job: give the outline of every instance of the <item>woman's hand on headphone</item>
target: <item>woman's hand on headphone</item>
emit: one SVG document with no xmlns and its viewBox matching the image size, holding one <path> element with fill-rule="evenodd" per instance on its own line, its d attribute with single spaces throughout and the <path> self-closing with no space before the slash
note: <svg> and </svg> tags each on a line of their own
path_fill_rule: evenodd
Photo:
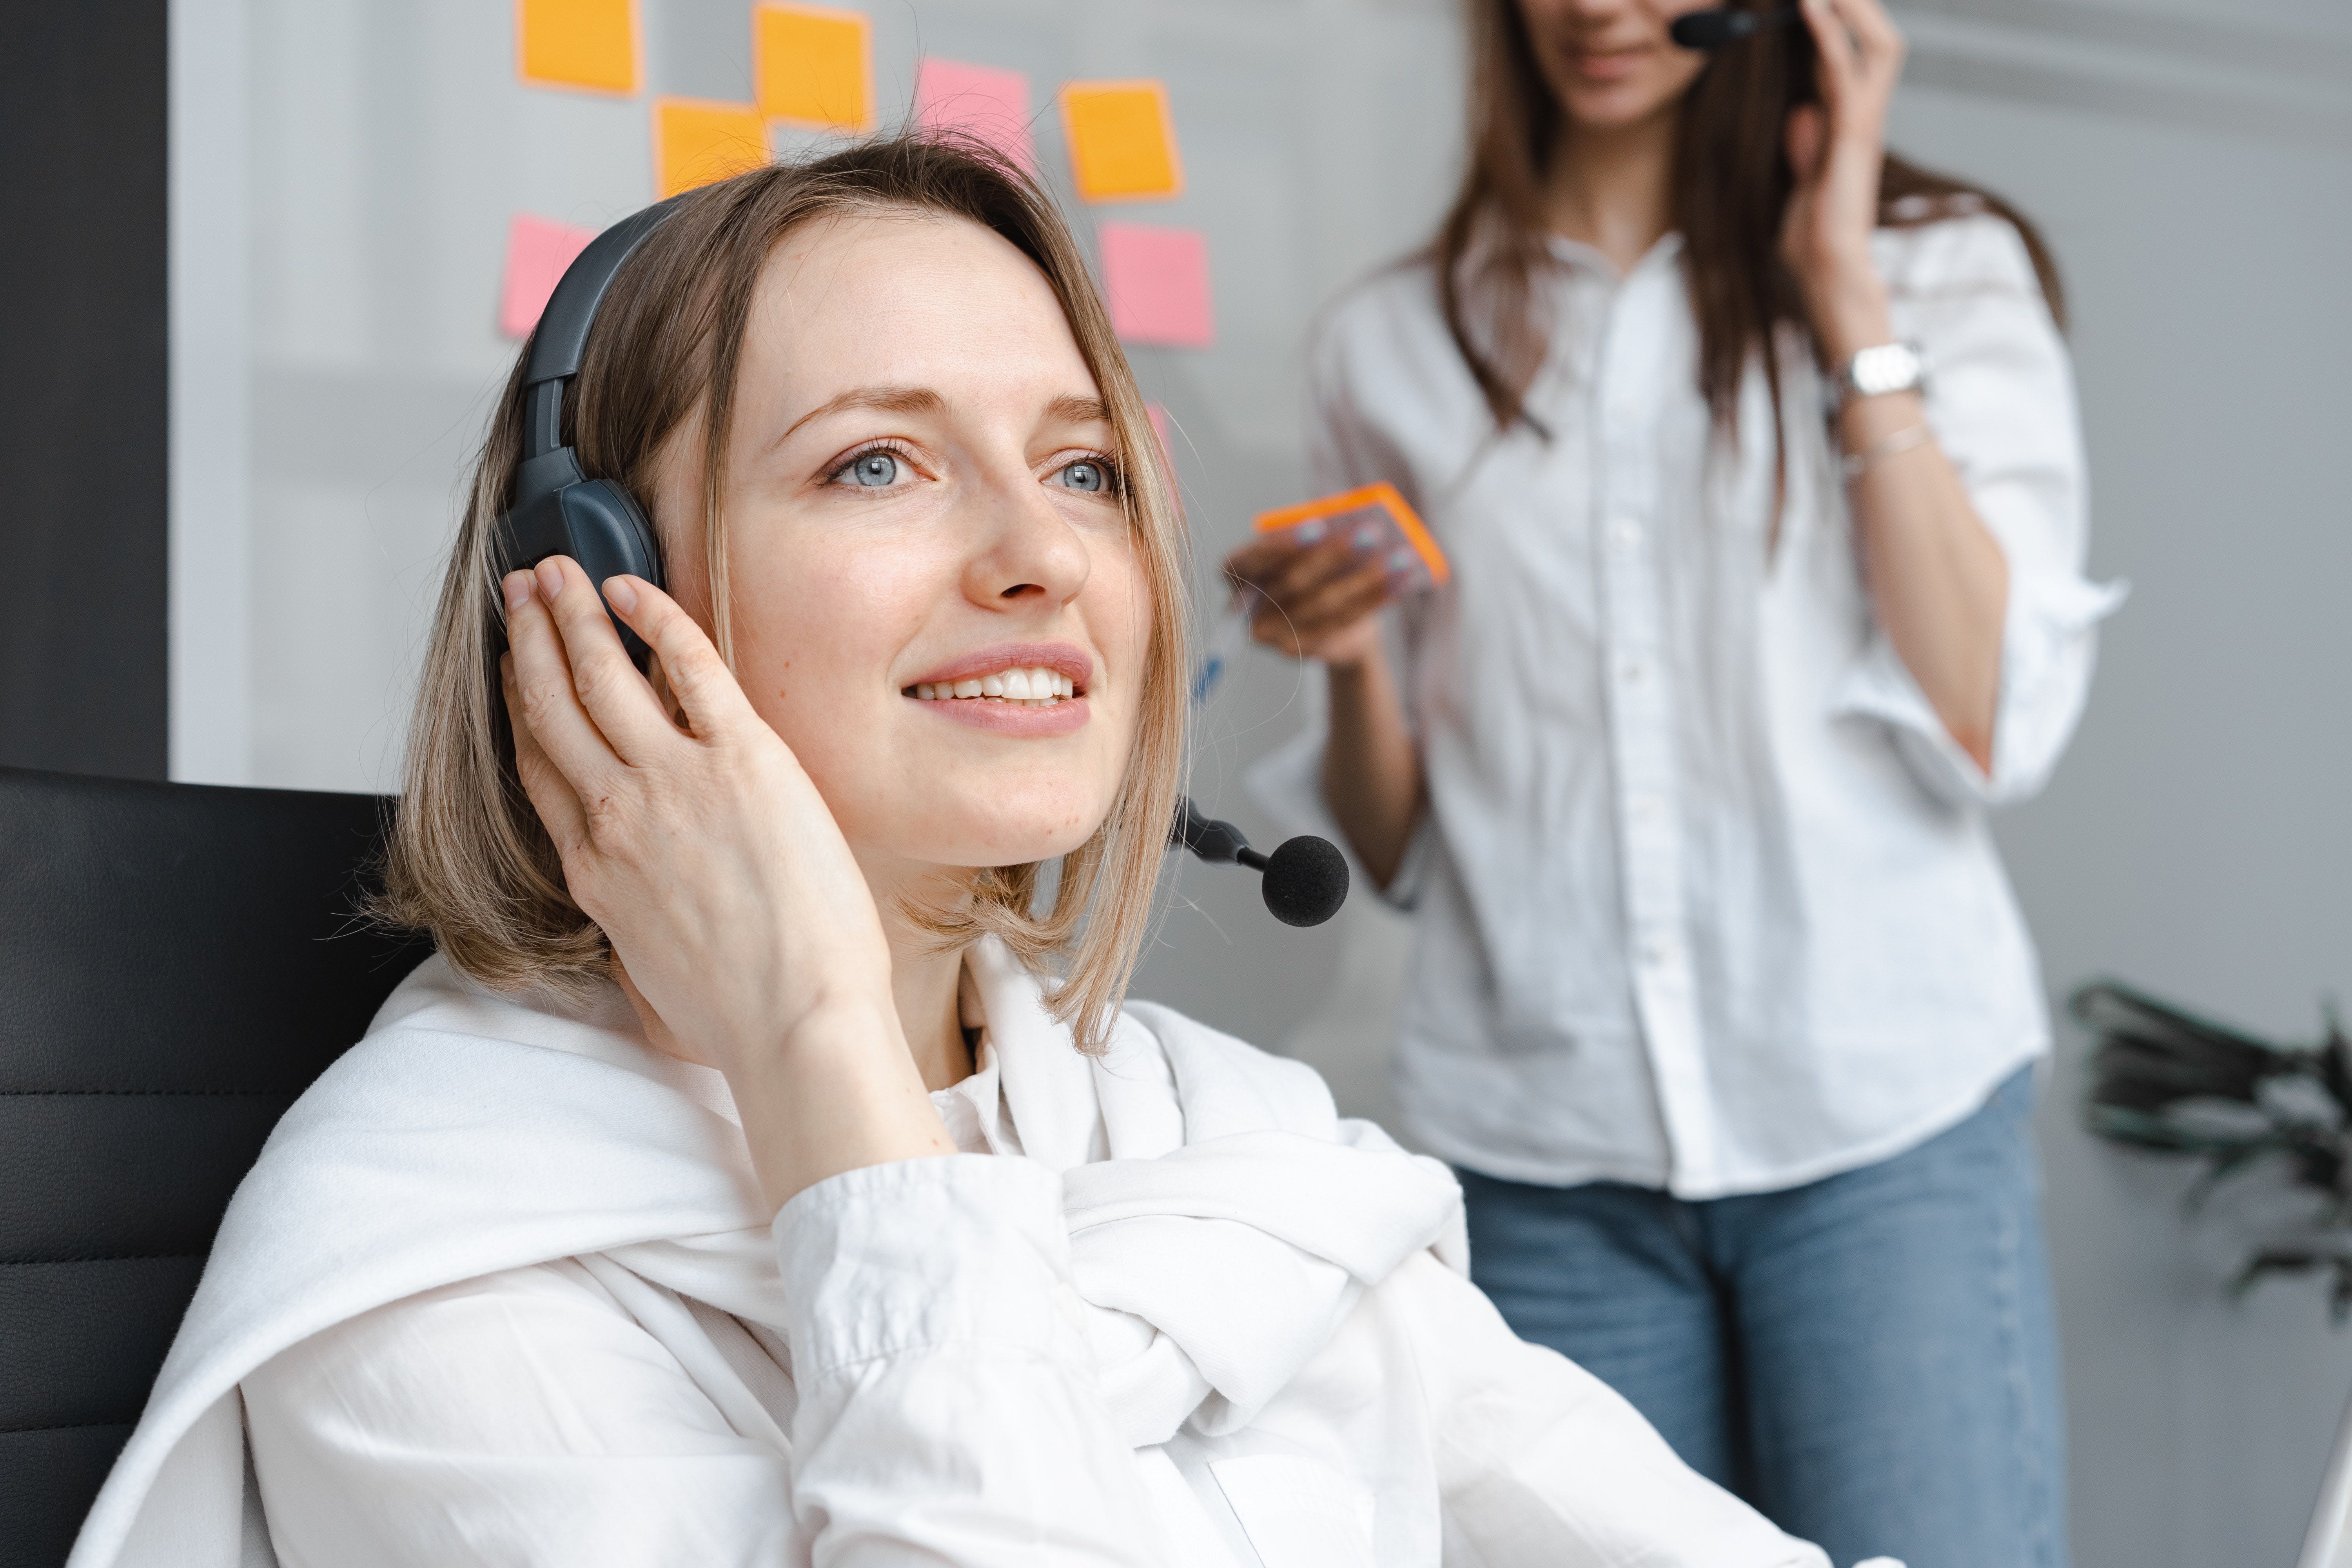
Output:
<svg viewBox="0 0 2352 1568">
<path fill-rule="evenodd" d="M 787 745 L 755 711 L 701 628 L 666 594 L 635 577 L 614 577 L 604 586 L 614 609 L 655 651 L 677 718 L 630 662 L 594 586 L 575 562 L 559 557 L 504 580 L 510 652 L 501 664 L 520 779 L 556 845 L 570 894 L 605 932 L 625 971 L 621 978 L 656 1047 L 723 1071 L 735 1090 L 763 1183 L 777 1203 L 836 1170 L 951 1150 L 908 1051 L 892 996 L 890 952 L 867 882 L 828 806 Z M 763 1139 L 752 1109 L 761 1100 L 804 1104 L 816 1093 L 827 1120 Z"/>
<path fill-rule="evenodd" d="M 1821 100 L 1793 109 L 1787 126 L 1787 146 L 1796 183 L 1785 213 L 1780 240 L 1782 254 L 1802 289 L 1816 336 L 1832 363 L 1891 339 L 1884 285 L 1870 251 L 1878 219 L 1880 174 L 1887 115 L 1905 57 L 1905 42 L 1878 0 L 1800 0 L 1803 17 L 1815 43 L 1815 77 Z"/>
<path fill-rule="evenodd" d="M 1338 668 L 1353 667 L 1378 654 L 1380 639 L 1376 612 L 1391 596 L 1388 574 L 1379 560 L 1360 555 L 1344 539 L 1335 536 L 1305 547 L 1286 536 L 1272 535 L 1253 540 L 1229 553 L 1223 566 L 1229 580 L 1253 597 L 1250 629 L 1255 641 L 1289 657 L 1318 659 Z"/>
</svg>

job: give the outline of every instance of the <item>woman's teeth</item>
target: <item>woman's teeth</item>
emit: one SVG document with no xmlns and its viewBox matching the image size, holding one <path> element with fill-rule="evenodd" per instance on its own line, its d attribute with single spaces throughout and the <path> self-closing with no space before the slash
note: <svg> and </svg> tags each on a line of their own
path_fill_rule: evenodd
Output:
<svg viewBox="0 0 2352 1568">
<path fill-rule="evenodd" d="M 994 699 L 1039 707 L 1076 696 L 1073 679 L 1046 668 L 1012 668 L 993 674 L 950 682 L 917 684 L 913 693 L 919 700 Z"/>
</svg>

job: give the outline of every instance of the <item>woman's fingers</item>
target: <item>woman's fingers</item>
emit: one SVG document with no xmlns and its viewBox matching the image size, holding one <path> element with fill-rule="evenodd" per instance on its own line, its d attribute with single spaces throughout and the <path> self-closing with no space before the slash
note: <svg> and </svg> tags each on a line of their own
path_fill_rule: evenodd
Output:
<svg viewBox="0 0 2352 1568">
<path fill-rule="evenodd" d="M 1365 560 L 1345 541 L 1333 539 L 1299 552 L 1258 580 L 1257 586 L 1265 596 L 1292 609 L 1319 590 L 1360 569 Z"/>
<path fill-rule="evenodd" d="M 1252 618 L 1253 634 L 1261 643 L 1296 655 L 1304 644 L 1349 625 L 1378 609 L 1389 598 L 1389 584 L 1384 569 L 1371 563 L 1318 587 L 1312 593 L 1291 601 L 1264 603 Z"/>
<path fill-rule="evenodd" d="M 709 738 L 749 721 L 764 728 L 735 679 L 701 627 L 666 593 L 640 578 L 624 574 L 608 580 L 604 589 L 617 612 L 658 657 L 667 686 L 679 703 L 689 729 L 698 737 Z"/>
<path fill-rule="evenodd" d="M 550 758 L 523 713 L 516 681 L 514 658 L 510 653 L 500 658 L 500 676 L 512 731 L 518 777 L 561 853 L 569 856 L 587 840 L 586 816 L 578 796 Z"/>
<path fill-rule="evenodd" d="M 562 635 L 576 694 L 589 717 L 620 761 L 639 766 L 660 755 L 664 747 L 677 743 L 677 732 L 646 678 L 635 668 L 611 622 L 604 602 L 583 569 L 570 558 L 558 556 L 541 562 L 534 574 L 540 599 L 546 603 Z"/>
<path fill-rule="evenodd" d="M 508 635 L 514 678 L 509 710 L 520 724 L 527 723 L 545 754 L 572 788 L 583 797 L 601 798 L 620 762 L 581 700 L 562 636 L 530 573 L 511 574 L 501 585 L 508 607 Z"/>
<path fill-rule="evenodd" d="M 1237 584 L 1255 585 L 1261 578 L 1276 570 L 1301 551 L 1297 545 L 1286 536 L 1261 537 L 1252 540 L 1230 552 L 1223 563 L 1223 574 Z"/>
<path fill-rule="evenodd" d="M 1816 83 L 1822 100 L 1833 122 L 1842 103 L 1847 99 L 1858 65 L 1855 43 L 1832 0 L 1801 0 L 1801 9 L 1815 45 Z"/>
</svg>

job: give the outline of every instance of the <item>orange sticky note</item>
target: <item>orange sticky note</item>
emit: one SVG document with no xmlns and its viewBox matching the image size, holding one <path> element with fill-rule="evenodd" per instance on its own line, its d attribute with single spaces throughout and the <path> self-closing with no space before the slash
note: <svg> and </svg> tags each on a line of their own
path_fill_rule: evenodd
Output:
<svg viewBox="0 0 2352 1568">
<path fill-rule="evenodd" d="M 517 214 L 510 219 L 499 315 L 499 330 L 509 338 L 526 338 L 534 327 L 565 270 L 598 232 L 526 214 Z"/>
<path fill-rule="evenodd" d="M 760 112 L 768 119 L 844 132 L 862 132 L 872 127 L 871 35 L 869 18 L 858 12 L 813 5 L 772 3 L 759 5 L 753 14 L 756 95 Z"/>
<path fill-rule="evenodd" d="M 916 119 L 926 130 L 956 132 L 1003 153 L 1024 169 L 1034 171 L 1035 163 L 1030 121 L 1028 80 L 1021 72 L 927 57 L 919 63 L 916 88 Z"/>
<path fill-rule="evenodd" d="M 665 198 L 768 163 L 771 156 L 765 122 L 753 105 L 664 97 L 654 104 L 655 163 L 658 194 Z"/>
<path fill-rule="evenodd" d="M 1205 236 L 1195 230 L 1104 222 L 1098 232 L 1106 300 L 1114 329 L 1122 340 L 1130 343 L 1196 348 L 1207 348 L 1214 341 Z"/>
<path fill-rule="evenodd" d="M 1088 202 L 1166 198 L 1180 195 L 1184 185 L 1165 86 L 1157 80 L 1072 82 L 1063 87 L 1059 100 L 1079 195 Z"/>
<path fill-rule="evenodd" d="M 518 73 L 526 83 L 578 88 L 631 95 L 640 90 L 641 56 L 635 0 L 515 0 Z"/>
<path fill-rule="evenodd" d="M 1254 525 L 1256 532 L 1289 531 L 1300 544 L 1312 544 L 1335 536 L 1347 539 L 1359 557 L 1381 561 L 1397 592 L 1418 591 L 1446 583 L 1451 569 L 1444 552 L 1415 511 L 1391 482 L 1380 482 L 1257 515 Z"/>
</svg>

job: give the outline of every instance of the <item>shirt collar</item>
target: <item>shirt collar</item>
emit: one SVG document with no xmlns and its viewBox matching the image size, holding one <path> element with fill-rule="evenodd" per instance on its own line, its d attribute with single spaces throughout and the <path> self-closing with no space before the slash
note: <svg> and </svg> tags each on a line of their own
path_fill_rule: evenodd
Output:
<svg viewBox="0 0 2352 1568">
<path fill-rule="evenodd" d="M 1669 231 L 1656 241 L 1630 271 L 1621 275 L 1608 258 L 1593 246 L 1556 234 L 1546 235 L 1547 251 L 1554 259 L 1570 267 L 1590 270 L 1613 284 L 1674 265 L 1683 249 L 1683 237 L 1678 231 Z"/>
</svg>

